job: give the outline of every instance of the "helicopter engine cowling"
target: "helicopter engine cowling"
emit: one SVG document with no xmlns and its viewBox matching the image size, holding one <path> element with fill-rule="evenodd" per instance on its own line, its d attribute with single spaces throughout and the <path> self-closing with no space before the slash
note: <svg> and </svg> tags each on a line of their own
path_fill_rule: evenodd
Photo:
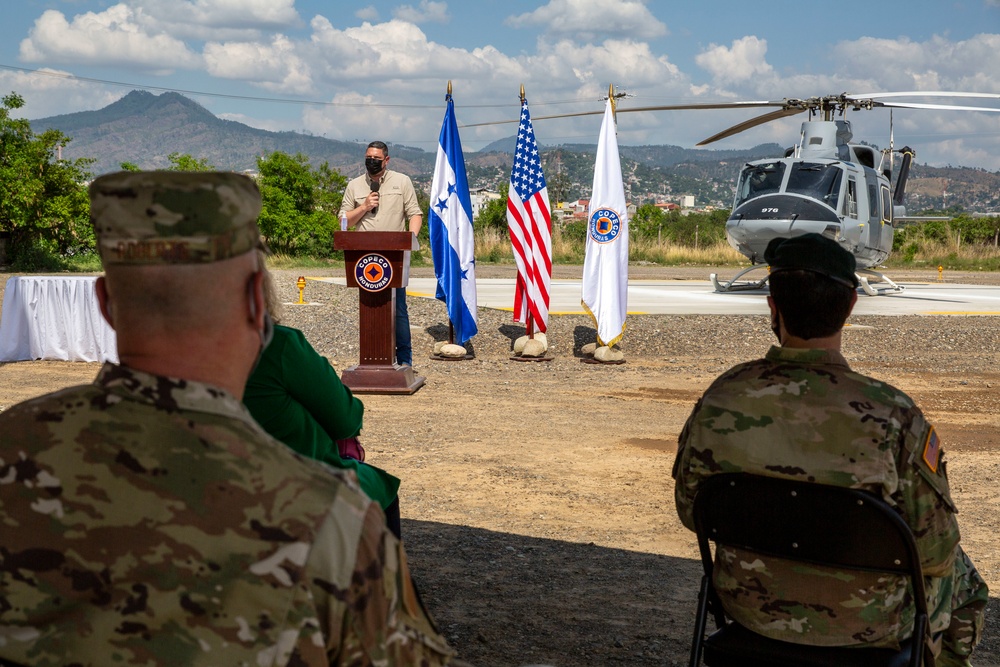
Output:
<svg viewBox="0 0 1000 667">
<path fill-rule="evenodd" d="M 726 232 L 729 242 L 735 249 L 755 263 L 762 263 L 764 251 L 771 240 L 778 237 L 786 238 L 812 232 L 823 233 L 835 238 L 840 230 L 840 221 L 835 211 L 828 206 L 809 198 L 786 194 L 775 194 L 756 197 L 743 203 L 735 209 L 726 224 Z"/>
</svg>

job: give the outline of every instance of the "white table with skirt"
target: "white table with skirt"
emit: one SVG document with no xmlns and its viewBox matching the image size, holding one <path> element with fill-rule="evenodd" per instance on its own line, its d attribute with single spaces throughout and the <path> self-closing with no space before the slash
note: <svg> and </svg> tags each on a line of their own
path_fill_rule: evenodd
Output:
<svg viewBox="0 0 1000 667">
<path fill-rule="evenodd" d="M 115 333 L 103 317 L 97 301 L 95 287 L 96 278 L 91 276 L 17 276 L 8 279 L 5 287 L 0 325 L 0 362 L 44 359 L 93 362 L 118 361 Z"/>
</svg>

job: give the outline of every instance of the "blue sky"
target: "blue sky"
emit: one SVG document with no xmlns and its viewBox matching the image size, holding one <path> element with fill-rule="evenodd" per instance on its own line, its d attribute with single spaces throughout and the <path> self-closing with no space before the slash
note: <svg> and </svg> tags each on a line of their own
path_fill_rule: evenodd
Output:
<svg viewBox="0 0 1000 667">
<path fill-rule="evenodd" d="M 602 109 L 609 84 L 628 94 L 621 106 L 774 99 L 842 93 L 947 90 L 1000 95 L 1000 0 L 912 0 L 908 2 L 695 2 L 624 0 L 511 0 L 500 2 L 411 0 L 407 2 L 298 0 L 8 0 L 0 28 L 0 92 L 16 91 L 27 100 L 23 115 L 34 118 L 104 107 L 136 87 L 182 90 L 216 115 L 267 129 L 305 131 L 335 139 L 367 141 L 376 138 L 434 151 L 443 115 L 446 85 L 452 80 L 459 125 L 517 118 L 519 85 L 524 84 L 533 116 Z M 917 110 L 894 111 L 894 141 L 916 148 L 918 162 L 1000 169 L 1000 113 Z M 619 141 L 623 144 L 672 144 L 688 147 L 722 129 L 755 115 L 756 111 L 677 111 L 619 115 Z M 536 122 L 540 143 L 596 143 L 601 116 Z M 739 148 L 772 141 L 788 147 L 796 141 L 802 116 L 771 123 L 714 144 L 718 148 Z M 856 139 L 888 144 L 888 110 L 850 113 Z M 465 150 L 477 150 L 492 140 L 513 134 L 514 124 L 462 128 Z M 1000 99 L 954 101 L 1000 108 Z"/>
</svg>

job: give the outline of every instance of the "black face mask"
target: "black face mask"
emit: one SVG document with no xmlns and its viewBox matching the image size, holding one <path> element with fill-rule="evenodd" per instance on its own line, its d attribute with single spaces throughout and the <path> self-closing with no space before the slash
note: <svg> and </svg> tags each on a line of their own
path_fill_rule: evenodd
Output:
<svg viewBox="0 0 1000 667">
<path fill-rule="evenodd" d="M 369 175 L 373 176 L 381 172 L 383 168 L 383 162 L 381 158 L 365 157 L 365 166 Z"/>
</svg>

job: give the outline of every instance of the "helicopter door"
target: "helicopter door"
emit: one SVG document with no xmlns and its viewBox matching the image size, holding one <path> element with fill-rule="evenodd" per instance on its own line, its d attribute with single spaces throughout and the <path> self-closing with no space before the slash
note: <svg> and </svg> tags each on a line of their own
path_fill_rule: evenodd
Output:
<svg viewBox="0 0 1000 667">
<path fill-rule="evenodd" d="M 879 199 L 879 192 L 877 184 L 872 177 L 867 184 L 868 206 L 868 220 L 869 234 L 868 238 L 869 244 L 872 248 L 879 249 L 883 224 L 881 218 L 881 213 Z"/>
</svg>

